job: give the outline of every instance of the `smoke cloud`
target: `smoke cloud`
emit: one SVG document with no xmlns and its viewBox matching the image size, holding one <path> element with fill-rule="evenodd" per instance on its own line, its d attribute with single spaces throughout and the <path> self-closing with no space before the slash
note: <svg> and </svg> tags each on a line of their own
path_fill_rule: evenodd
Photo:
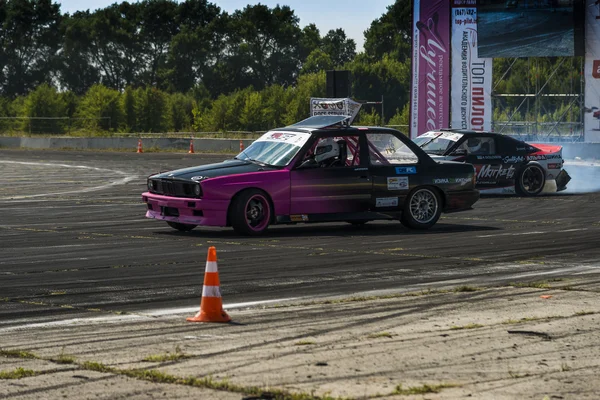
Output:
<svg viewBox="0 0 600 400">
<path fill-rule="evenodd" d="M 574 161 L 566 160 L 565 162 L 564 169 L 568 172 L 572 179 L 567 185 L 567 189 L 561 193 L 581 193 L 600 192 L 600 162 L 590 162 L 575 160 Z"/>
</svg>

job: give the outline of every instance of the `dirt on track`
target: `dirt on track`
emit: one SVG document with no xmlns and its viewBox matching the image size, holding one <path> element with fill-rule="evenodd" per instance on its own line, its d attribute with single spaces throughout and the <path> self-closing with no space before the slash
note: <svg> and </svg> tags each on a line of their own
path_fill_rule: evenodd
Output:
<svg viewBox="0 0 600 400">
<path fill-rule="evenodd" d="M 327 399 L 334 398 L 373 399 L 421 398 L 432 399 L 597 399 L 600 391 L 600 336 L 598 332 L 600 312 L 598 275 L 588 274 L 584 280 L 560 280 L 530 285 L 535 287 L 456 288 L 374 297 L 346 297 L 301 304 L 282 304 L 268 307 L 226 310 L 232 318 L 232 323 L 190 323 L 185 320 L 191 315 L 161 316 L 122 315 L 102 320 L 74 320 L 55 325 L 34 325 L 0 331 L 0 372 L 30 371 L 34 376 L 4 380 L 0 388 L 0 399 L 116 398 L 139 399 L 151 398 L 240 399 Z"/>
</svg>

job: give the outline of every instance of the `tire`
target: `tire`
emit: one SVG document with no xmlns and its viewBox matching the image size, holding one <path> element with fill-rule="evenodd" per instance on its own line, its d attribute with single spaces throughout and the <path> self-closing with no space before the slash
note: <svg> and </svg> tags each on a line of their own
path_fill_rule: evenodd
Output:
<svg viewBox="0 0 600 400">
<path fill-rule="evenodd" d="M 515 190 L 517 194 L 528 197 L 535 196 L 541 193 L 545 184 L 545 172 L 539 164 L 532 163 L 525 165 L 518 175 L 515 184 Z"/>
<path fill-rule="evenodd" d="M 186 224 L 168 221 L 167 220 L 167 224 L 171 227 L 179 231 L 183 232 L 187 232 L 193 230 L 197 225 L 190 224 Z"/>
<path fill-rule="evenodd" d="M 401 223 L 408 228 L 422 230 L 431 228 L 439 220 L 442 210 L 440 196 L 435 189 L 428 187 L 418 187 L 408 195 L 404 203 L 403 211 L 401 219 Z"/>
<path fill-rule="evenodd" d="M 257 189 L 250 189 L 244 191 L 234 199 L 230 209 L 230 222 L 234 230 L 239 234 L 253 236 L 259 235 L 265 232 L 270 224 L 273 212 L 270 201 L 266 193 Z"/>
</svg>

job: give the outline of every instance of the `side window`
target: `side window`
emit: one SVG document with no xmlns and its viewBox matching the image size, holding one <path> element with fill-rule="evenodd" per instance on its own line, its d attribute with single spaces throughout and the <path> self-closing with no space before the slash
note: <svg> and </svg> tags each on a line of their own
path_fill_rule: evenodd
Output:
<svg viewBox="0 0 600 400">
<path fill-rule="evenodd" d="M 321 138 L 317 140 L 312 149 L 308 151 L 304 161 L 310 160 L 320 167 L 328 168 L 335 167 L 351 167 L 359 165 L 360 161 L 359 157 L 360 151 L 358 136 L 341 136 L 339 137 L 331 137 Z"/>
<path fill-rule="evenodd" d="M 494 138 L 488 137 L 470 137 L 462 143 L 459 148 L 466 150 L 468 155 L 496 155 L 496 147 Z"/>
<path fill-rule="evenodd" d="M 371 165 L 388 165 L 411 164 L 415 164 L 419 162 L 418 157 L 413 151 L 394 135 L 387 133 L 373 133 L 367 134 L 367 138 L 369 149 L 370 161 Z"/>
</svg>

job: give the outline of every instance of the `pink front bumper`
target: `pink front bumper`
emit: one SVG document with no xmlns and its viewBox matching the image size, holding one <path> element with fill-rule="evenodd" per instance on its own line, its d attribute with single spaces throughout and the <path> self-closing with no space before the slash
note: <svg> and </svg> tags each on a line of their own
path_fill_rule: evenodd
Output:
<svg viewBox="0 0 600 400">
<path fill-rule="evenodd" d="M 146 217 L 154 219 L 195 225 L 212 226 L 227 226 L 227 212 L 230 201 L 224 200 L 210 200 L 194 198 L 184 198 L 163 196 L 146 192 L 142 194 L 142 199 L 147 205 L 147 210 Z"/>
</svg>

